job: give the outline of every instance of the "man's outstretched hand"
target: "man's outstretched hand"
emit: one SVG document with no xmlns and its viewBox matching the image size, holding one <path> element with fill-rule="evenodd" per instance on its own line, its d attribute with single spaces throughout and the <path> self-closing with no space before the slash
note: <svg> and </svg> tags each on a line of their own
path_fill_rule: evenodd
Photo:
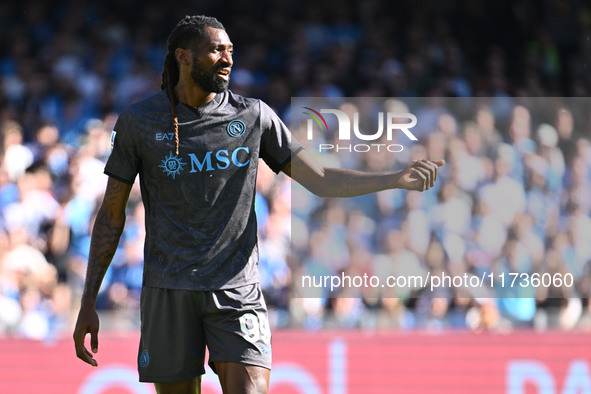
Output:
<svg viewBox="0 0 591 394">
<path fill-rule="evenodd" d="M 73 335 L 77 357 L 89 364 L 96 367 L 98 363 L 93 357 L 92 353 L 98 353 L 98 341 L 99 319 L 94 307 L 88 307 L 82 306 L 80 311 L 78 317 Z M 87 350 L 84 344 L 85 338 L 88 333 L 91 337 L 91 344 L 92 354 Z"/>
<path fill-rule="evenodd" d="M 398 184 L 401 189 L 424 191 L 433 187 L 438 176 L 438 168 L 445 164 L 445 160 L 438 160 L 434 161 L 428 160 L 416 160 L 404 168 L 399 174 Z"/>
</svg>

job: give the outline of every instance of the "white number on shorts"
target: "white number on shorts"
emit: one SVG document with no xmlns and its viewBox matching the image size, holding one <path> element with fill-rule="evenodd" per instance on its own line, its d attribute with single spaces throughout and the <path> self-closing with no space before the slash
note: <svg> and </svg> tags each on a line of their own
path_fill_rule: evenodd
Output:
<svg viewBox="0 0 591 394">
<path fill-rule="evenodd" d="M 256 343 L 259 339 L 266 344 L 270 344 L 270 331 L 268 321 L 266 316 L 260 316 L 250 313 L 246 313 L 239 318 L 240 326 L 245 339 L 252 343 Z"/>
<path fill-rule="evenodd" d="M 266 344 L 270 344 L 271 337 L 271 333 L 268 320 L 266 316 L 264 315 L 260 316 L 259 314 L 259 325 L 261 337 L 261 340 Z"/>
</svg>

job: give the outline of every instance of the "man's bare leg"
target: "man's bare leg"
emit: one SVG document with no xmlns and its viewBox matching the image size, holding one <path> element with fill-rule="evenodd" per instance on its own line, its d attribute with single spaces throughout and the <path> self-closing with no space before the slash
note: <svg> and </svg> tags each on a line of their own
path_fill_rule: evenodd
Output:
<svg viewBox="0 0 591 394">
<path fill-rule="evenodd" d="M 224 394 L 267 394 L 269 389 L 270 370 L 262 367 L 257 366 L 231 362 L 215 362 L 215 366 L 222 388 Z"/>
<path fill-rule="evenodd" d="M 201 394 L 201 376 L 197 377 L 197 378 L 185 381 L 179 382 L 155 383 L 156 392 L 159 394 Z"/>
</svg>

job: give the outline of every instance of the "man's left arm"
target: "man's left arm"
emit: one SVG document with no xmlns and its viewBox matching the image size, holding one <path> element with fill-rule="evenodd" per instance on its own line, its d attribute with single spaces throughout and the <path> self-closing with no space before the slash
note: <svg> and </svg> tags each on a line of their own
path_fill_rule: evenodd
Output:
<svg viewBox="0 0 591 394">
<path fill-rule="evenodd" d="M 442 160 L 433 161 L 427 160 L 414 161 L 400 171 L 374 173 L 326 167 L 317 162 L 311 155 L 303 149 L 293 156 L 290 162 L 283 167 L 282 171 L 313 193 L 321 197 L 353 197 L 377 192 L 388 189 L 400 189 L 424 191 L 434 186 L 438 173 L 438 168 L 446 163 Z"/>
</svg>

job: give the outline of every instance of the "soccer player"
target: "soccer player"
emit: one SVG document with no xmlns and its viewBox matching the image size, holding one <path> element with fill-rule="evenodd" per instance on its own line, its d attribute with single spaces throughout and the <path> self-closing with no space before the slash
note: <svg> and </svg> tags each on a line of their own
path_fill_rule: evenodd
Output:
<svg viewBox="0 0 591 394">
<path fill-rule="evenodd" d="M 416 161 L 399 172 L 374 174 L 323 167 L 314 161 L 293 138 L 278 116 L 262 101 L 235 95 L 227 89 L 231 71 L 233 46 L 222 24 L 212 17 L 187 16 L 178 23 L 169 36 L 162 74 L 162 90 L 153 96 L 131 106 L 121 113 L 113 130 L 113 148 L 104 170 L 109 177 L 104 198 L 93 227 L 86 281 L 73 337 L 77 356 L 88 364 L 98 366 L 92 354 L 98 351 L 99 320 L 95 308 L 98 290 L 117 247 L 125 222 L 125 207 L 137 173 L 146 212 L 146 231 L 143 286 L 141 298 L 141 336 L 138 355 L 139 381 L 154 382 L 158 393 L 200 393 L 200 376 L 204 373 L 205 346 L 209 351 L 209 364 L 218 375 L 224 393 L 267 393 L 271 364 L 271 341 L 266 308 L 258 282 L 257 265 L 258 255 L 254 198 L 258 159 L 262 158 L 275 172 L 283 171 L 316 195 L 331 197 L 350 197 L 395 188 L 426 190 L 434 185 L 441 162 Z M 84 339 L 89 333 L 92 353 L 84 347 Z"/>
</svg>

